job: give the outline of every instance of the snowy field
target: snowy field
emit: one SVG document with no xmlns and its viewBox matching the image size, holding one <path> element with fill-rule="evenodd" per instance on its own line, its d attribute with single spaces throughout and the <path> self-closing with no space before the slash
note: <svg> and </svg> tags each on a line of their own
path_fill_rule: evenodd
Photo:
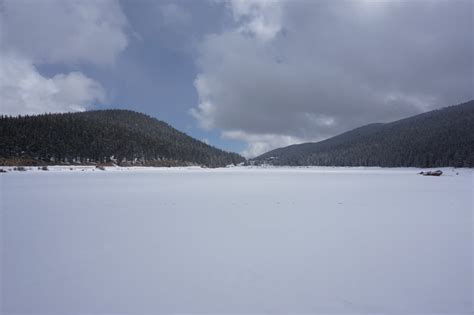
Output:
<svg viewBox="0 0 474 315">
<path fill-rule="evenodd" d="M 1 280 L 2 314 L 65 314 L 274 313 L 429 314 L 470 314 L 473 309 L 473 171 L 445 169 L 442 177 L 422 177 L 416 169 L 342 168 L 235 168 L 210 170 L 194 168 L 163 169 L 111 168 L 104 171 L 78 167 L 50 167 L 49 171 L 8 172 L 0 175 L 1 237 Z"/>
</svg>

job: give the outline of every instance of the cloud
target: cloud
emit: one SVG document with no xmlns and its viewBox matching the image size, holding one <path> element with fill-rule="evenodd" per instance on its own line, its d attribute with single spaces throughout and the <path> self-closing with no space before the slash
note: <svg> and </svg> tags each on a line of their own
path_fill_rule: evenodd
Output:
<svg viewBox="0 0 474 315">
<path fill-rule="evenodd" d="M 196 63 L 200 70 L 194 82 L 199 99 L 198 105 L 190 110 L 202 128 L 222 130 L 224 137 L 247 141 L 248 147 L 243 154 L 254 155 L 281 145 L 326 138 L 366 123 L 394 120 L 432 109 L 473 99 L 473 61 L 472 30 L 473 26 L 472 5 L 471 1 L 458 1 L 454 7 L 446 2 L 429 2 L 311 1 L 229 1 L 227 5 L 236 24 L 219 33 L 209 35 L 201 42 Z M 261 31 L 256 21 L 264 21 L 272 31 Z"/>
<path fill-rule="evenodd" d="M 69 63 L 86 62 L 96 64 L 112 64 L 120 53 L 128 44 L 126 32 L 127 20 L 120 7 L 118 1 L 112 0 L 95 1 L 91 0 L 51 0 L 37 1 L 15 0 L 2 0 L 1 31 L 2 45 L 12 50 L 18 51 L 36 63 Z"/>
<path fill-rule="evenodd" d="M 244 157 L 251 158 L 277 147 L 287 146 L 293 144 L 302 143 L 309 140 L 302 139 L 297 137 L 282 135 L 274 134 L 252 134 L 239 130 L 234 131 L 224 131 L 221 136 L 226 139 L 237 140 L 243 141 L 248 143 L 247 148 L 240 152 Z M 313 141 L 320 140 L 318 139 L 313 139 Z"/>
<path fill-rule="evenodd" d="M 73 72 L 66 74 L 56 74 L 51 78 L 47 78 L 39 74 L 35 67 L 31 63 L 28 59 L 5 55 L 0 55 L 2 61 L 2 65 L 0 75 L 0 87 L 1 113 L 12 115 L 37 114 L 53 112 L 83 111 L 95 102 L 101 102 L 105 101 L 105 92 L 100 84 L 96 81 L 85 76 L 79 72 Z"/>
<path fill-rule="evenodd" d="M 37 65 L 46 64 L 74 65 L 80 63 L 87 63 L 95 65 L 110 65 L 114 63 L 119 53 L 124 50 L 128 43 L 126 30 L 128 23 L 117 0 L 94 1 L 90 0 L 79 1 L 73 0 L 18 1 L 2 0 L 0 12 L 0 38 L 2 42 L 0 49 L 1 64 L 0 85 L 1 113 L 13 115 L 22 114 L 35 114 L 47 112 L 59 112 L 83 110 L 106 100 L 106 93 L 100 83 L 80 72 L 58 73 L 48 77 L 38 71 Z"/>
<path fill-rule="evenodd" d="M 232 12 L 235 21 L 240 22 L 239 31 L 245 33 L 251 34 L 263 40 L 269 40 L 275 37 L 277 33 L 281 30 L 282 2 L 273 0 L 232 0 L 228 2 L 229 8 Z"/>
</svg>

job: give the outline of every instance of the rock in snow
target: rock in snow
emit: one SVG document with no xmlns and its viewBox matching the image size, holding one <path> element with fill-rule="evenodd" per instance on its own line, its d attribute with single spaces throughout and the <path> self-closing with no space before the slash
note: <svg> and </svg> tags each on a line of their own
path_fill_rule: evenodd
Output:
<svg viewBox="0 0 474 315">
<path fill-rule="evenodd" d="M 444 173 L 440 170 L 435 170 L 437 171 L 432 171 L 420 172 L 421 175 L 426 176 L 440 176 Z"/>
</svg>

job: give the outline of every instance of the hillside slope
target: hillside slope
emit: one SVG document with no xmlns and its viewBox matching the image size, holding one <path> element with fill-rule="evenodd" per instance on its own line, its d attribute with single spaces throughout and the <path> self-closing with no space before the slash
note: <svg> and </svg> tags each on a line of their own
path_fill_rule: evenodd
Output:
<svg viewBox="0 0 474 315">
<path fill-rule="evenodd" d="M 305 143 L 272 150 L 254 159 L 255 163 L 267 163 L 275 165 L 310 165 L 333 166 L 368 166 L 401 167 L 407 166 L 422 167 L 438 167 L 443 166 L 474 167 L 474 100 L 465 103 L 432 111 L 390 123 L 383 123 L 367 125 L 317 143 Z"/>
<path fill-rule="evenodd" d="M 166 123 L 141 113 L 125 110 L 102 110 L 77 113 L 51 114 L 17 117 L 0 117 L 0 163 L 14 159 L 18 161 L 28 161 L 33 164 L 50 163 L 105 163 L 114 161 L 120 164 L 160 165 L 186 165 L 190 164 L 217 167 L 243 162 L 244 158 L 234 153 L 229 153 L 210 146 L 187 135 L 175 129 Z"/>
</svg>

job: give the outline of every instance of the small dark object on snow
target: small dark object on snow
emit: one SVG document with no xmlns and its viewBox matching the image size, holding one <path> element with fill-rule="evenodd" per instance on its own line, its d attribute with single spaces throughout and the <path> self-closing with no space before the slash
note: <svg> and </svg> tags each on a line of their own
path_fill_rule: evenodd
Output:
<svg viewBox="0 0 474 315">
<path fill-rule="evenodd" d="M 48 166 L 43 166 L 42 165 L 41 170 L 46 171 L 48 171 L 48 169 L 49 171 Z"/>
<path fill-rule="evenodd" d="M 0 173 L 5 173 L 8 172 L 4 169 L 0 169 Z"/>
<path fill-rule="evenodd" d="M 22 166 L 17 166 L 19 167 L 15 167 L 14 170 L 17 171 L 26 171 L 26 168 Z"/>
<path fill-rule="evenodd" d="M 439 176 L 443 174 L 444 173 L 440 170 L 435 170 L 437 171 L 430 171 L 424 172 L 420 172 L 421 175 L 426 176 Z"/>
<path fill-rule="evenodd" d="M 105 167 L 102 165 L 96 165 L 96 168 L 100 170 L 105 171 Z"/>
</svg>

